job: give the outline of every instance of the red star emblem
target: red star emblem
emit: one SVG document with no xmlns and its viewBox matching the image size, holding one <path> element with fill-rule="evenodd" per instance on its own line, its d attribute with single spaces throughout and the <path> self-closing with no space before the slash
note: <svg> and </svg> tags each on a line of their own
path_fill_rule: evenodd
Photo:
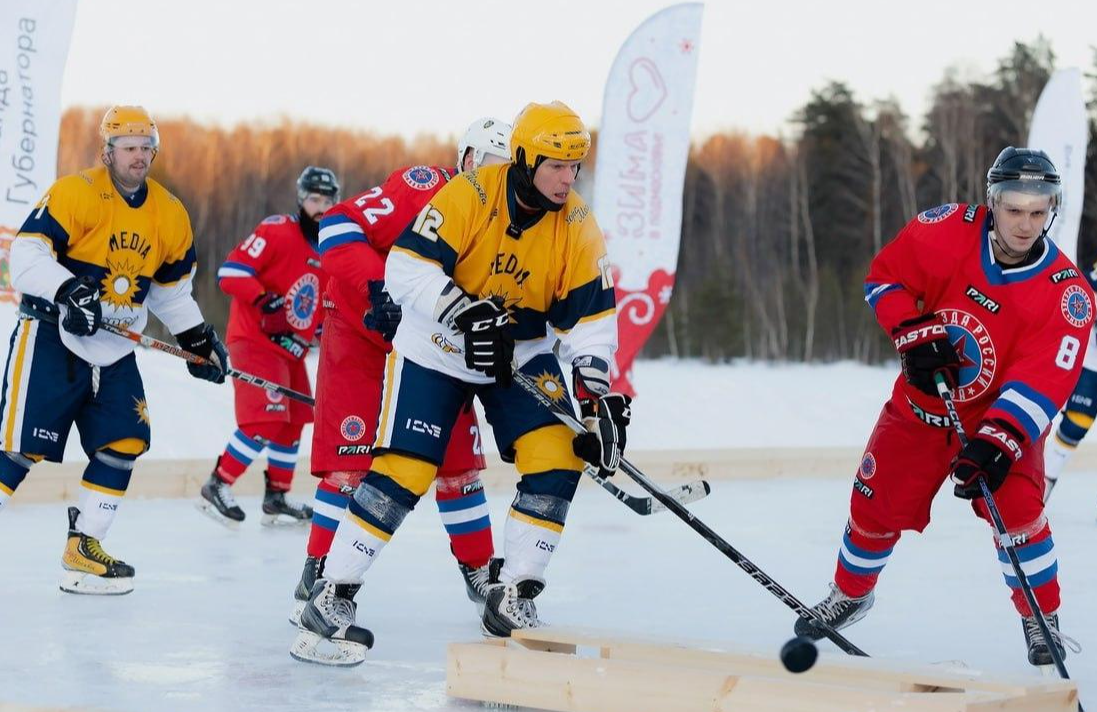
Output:
<svg viewBox="0 0 1097 712">
<path fill-rule="evenodd" d="M 960 366 L 961 370 L 965 368 L 972 367 L 978 368 L 980 364 L 971 359 L 966 352 L 966 344 L 967 334 L 963 333 L 957 341 L 952 343 L 960 360 Z"/>
<path fill-rule="evenodd" d="M 683 54 L 687 54 L 691 52 L 694 48 L 694 44 L 691 40 L 687 39 L 683 39 L 679 44 L 680 49 Z"/>
</svg>

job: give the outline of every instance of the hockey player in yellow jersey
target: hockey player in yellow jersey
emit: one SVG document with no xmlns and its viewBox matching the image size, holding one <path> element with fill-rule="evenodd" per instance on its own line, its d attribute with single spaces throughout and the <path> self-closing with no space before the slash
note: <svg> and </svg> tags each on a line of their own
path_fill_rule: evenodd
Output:
<svg viewBox="0 0 1097 712">
<path fill-rule="evenodd" d="M 545 570 L 560 538 L 585 459 L 609 475 L 623 450 L 631 411 L 628 397 L 609 392 L 609 365 L 618 345 L 614 293 L 602 234 L 586 203 L 572 190 L 581 162 L 590 148 L 590 136 L 579 117 L 562 103 L 530 104 L 516 117 L 511 140 L 512 162 L 461 173 L 433 197 L 395 243 L 386 266 L 386 288 L 403 311 L 388 359 L 372 467 L 355 493 L 301 619 L 301 631 L 290 654 L 307 661 L 345 665 L 362 661 L 373 635 L 356 624 L 352 600 L 367 569 L 432 482 L 459 410 L 480 399 L 501 453 L 521 475 L 505 527 L 504 560 L 488 595 L 481 625 L 485 634 L 508 637 L 513 629 L 540 625 L 533 600 L 545 587 Z M 560 357 L 573 365 L 573 387 L 590 432 L 577 437 L 523 389 L 511 386 L 513 366 L 532 378 L 546 395 L 570 408 L 565 378 L 552 349 L 558 344 Z"/>
<path fill-rule="evenodd" d="M 108 531 L 127 488 L 136 459 L 148 449 L 151 437 L 149 412 L 133 352 L 136 343 L 99 329 L 103 323 L 142 332 L 150 309 L 176 337 L 181 347 L 211 360 L 211 366 L 187 366 L 193 376 L 222 384 L 228 356 L 212 327 L 206 324 L 190 289 L 196 263 L 188 214 L 178 199 L 147 175 L 160 147 L 157 127 L 143 107 L 113 106 L 100 125 L 102 166 L 60 178 L 37 204 L 13 242 L 9 259 L 13 286 L 23 294 L 19 320 L 11 340 L 0 403 L 0 510 L 37 461 L 61 461 L 71 428 L 75 424 L 89 462 L 82 479 L 78 507 L 69 508 L 69 534 L 62 562 L 64 574 L 60 588 L 71 593 L 120 594 L 132 591 L 134 568 L 106 553 L 100 542 Z"/>
</svg>

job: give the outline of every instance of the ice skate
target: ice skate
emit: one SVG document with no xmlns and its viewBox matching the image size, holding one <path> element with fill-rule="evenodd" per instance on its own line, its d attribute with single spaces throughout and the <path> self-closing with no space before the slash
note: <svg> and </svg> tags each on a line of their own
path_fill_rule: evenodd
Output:
<svg viewBox="0 0 1097 712">
<path fill-rule="evenodd" d="M 831 592 L 825 599 L 811 608 L 816 613 L 835 630 L 840 630 L 858 621 L 864 617 L 874 604 L 874 592 L 871 591 L 863 597 L 852 598 L 844 594 L 835 584 L 830 583 Z M 796 635 L 809 637 L 815 641 L 825 637 L 823 630 L 814 620 L 808 620 L 801 617 L 796 622 L 794 628 Z"/>
<path fill-rule="evenodd" d="M 313 510 L 308 505 L 287 500 L 285 492 L 267 488 L 262 505 L 263 514 L 261 520 L 261 525 L 269 527 L 304 526 L 311 521 Z"/>
<path fill-rule="evenodd" d="M 62 591 L 77 594 L 100 595 L 121 595 L 130 593 L 133 589 L 134 568 L 112 557 L 104 551 L 98 539 L 76 531 L 76 522 L 80 511 L 75 507 L 68 507 L 69 528 L 67 544 L 61 561 L 65 570 L 60 587 Z"/>
<path fill-rule="evenodd" d="M 294 591 L 294 607 L 289 618 L 290 623 L 295 626 L 299 625 L 301 614 L 308 602 L 312 588 L 322 567 L 323 557 L 316 557 L 308 556 L 305 562 L 300 579 Z"/>
<path fill-rule="evenodd" d="M 491 558 L 487 565 L 477 568 L 473 568 L 459 562 L 459 569 L 466 586 L 466 592 L 469 599 L 476 607 L 479 616 L 483 616 L 488 590 L 492 584 L 498 583 L 498 576 L 503 564 L 503 558 Z"/>
<path fill-rule="evenodd" d="M 533 600 L 544 588 L 545 584 L 543 580 L 532 578 L 523 578 L 510 583 L 498 583 L 490 585 L 486 599 L 481 628 L 484 635 L 495 637 L 509 637 L 514 629 L 542 627 L 546 624 L 538 618 L 536 607 Z"/>
<path fill-rule="evenodd" d="M 1045 673 L 1050 672 L 1052 676 L 1057 676 L 1054 666 L 1054 661 L 1050 650 L 1043 636 L 1038 622 L 1035 616 L 1022 617 L 1022 625 L 1026 640 L 1028 660 L 1032 665 L 1044 668 Z M 1059 622 L 1057 613 L 1045 615 L 1052 638 L 1061 658 L 1065 660 L 1067 647 L 1077 654 L 1081 649 L 1077 642 L 1073 639 L 1063 635 L 1059 629 Z"/>
<path fill-rule="evenodd" d="M 290 649 L 291 656 L 300 661 L 332 666 L 354 666 L 363 662 L 374 641 L 372 632 L 355 624 L 356 609 L 353 599 L 360 588 L 361 584 L 339 584 L 320 578 L 315 583 L 308 603 L 301 614 L 298 635 Z"/>
<path fill-rule="evenodd" d="M 216 521 L 231 529 L 238 529 L 240 524 L 245 518 L 245 513 L 237 504 L 231 490 L 231 486 L 218 477 L 216 468 L 202 488 L 200 499 L 197 504 L 198 509 Z"/>
</svg>

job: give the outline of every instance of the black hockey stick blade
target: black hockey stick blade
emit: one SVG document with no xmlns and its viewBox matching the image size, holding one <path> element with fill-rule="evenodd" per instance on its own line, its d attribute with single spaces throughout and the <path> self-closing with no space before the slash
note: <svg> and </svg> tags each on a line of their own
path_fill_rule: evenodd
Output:
<svg viewBox="0 0 1097 712">
<path fill-rule="evenodd" d="M 584 472 L 614 497 L 638 514 L 644 516 L 665 511 L 667 507 L 650 496 L 635 496 L 618 487 L 607 478 L 600 476 L 594 467 L 586 467 Z M 682 504 L 692 503 L 706 497 L 711 491 L 710 484 L 703 480 L 696 480 L 665 491 L 667 496 Z"/>
</svg>

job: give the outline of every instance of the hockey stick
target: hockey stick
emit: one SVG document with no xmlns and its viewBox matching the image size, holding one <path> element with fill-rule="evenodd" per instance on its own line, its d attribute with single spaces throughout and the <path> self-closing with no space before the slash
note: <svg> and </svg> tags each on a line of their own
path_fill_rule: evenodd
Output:
<svg viewBox="0 0 1097 712">
<path fill-rule="evenodd" d="M 197 365 L 212 365 L 209 360 L 185 350 L 179 347 L 143 334 L 116 326 L 107 322 L 101 322 L 100 329 L 135 342 L 149 348 L 161 351 L 183 359 L 190 363 Z M 313 397 L 252 374 L 222 365 L 223 370 L 227 376 L 240 380 L 271 392 L 281 394 L 310 406 L 315 406 L 315 401 Z"/>
<path fill-rule="evenodd" d="M 1044 640 L 1048 647 L 1055 666 L 1061 678 L 1070 680 L 1063 658 L 1053 640 L 1048 623 L 1036 600 L 1035 596 L 1024 572 L 1014 546 L 1012 538 L 1008 533 L 995 501 L 984 476 L 980 475 L 977 479 L 983 500 L 990 514 L 1000 545 L 1006 552 L 1027 602 L 1036 619 Z M 940 396 L 945 404 L 947 412 L 962 447 L 966 447 L 969 441 L 964 428 L 960 420 L 950 391 L 942 374 L 936 372 L 934 379 Z M 1082 711 L 1081 702 L 1078 709 Z"/>
<path fill-rule="evenodd" d="M 843 636 L 816 613 L 794 596 L 696 517 L 680 503 L 657 486 L 625 458 L 621 458 L 620 468 L 628 476 L 635 481 L 657 501 L 681 519 L 708 542 L 731 560 L 755 580 L 801 617 L 816 623 L 827 638 L 843 651 L 851 655 L 868 656 L 865 652 Z M 530 378 L 515 368 L 513 372 L 513 380 L 551 412 L 559 420 L 577 434 L 587 433 L 585 427 L 570 413 L 541 391 Z"/>
<path fill-rule="evenodd" d="M 645 516 L 665 511 L 666 507 L 651 497 L 639 497 L 628 493 L 597 473 L 597 469 L 588 465 L 583 472 L 613 496 L 639 515 Z M 704 498 L 712 491 L 708 482 L 704 480 L 696 480 L 666 491 L 667 495 L 682 504 L 690 503 Z"/>
</svg>

